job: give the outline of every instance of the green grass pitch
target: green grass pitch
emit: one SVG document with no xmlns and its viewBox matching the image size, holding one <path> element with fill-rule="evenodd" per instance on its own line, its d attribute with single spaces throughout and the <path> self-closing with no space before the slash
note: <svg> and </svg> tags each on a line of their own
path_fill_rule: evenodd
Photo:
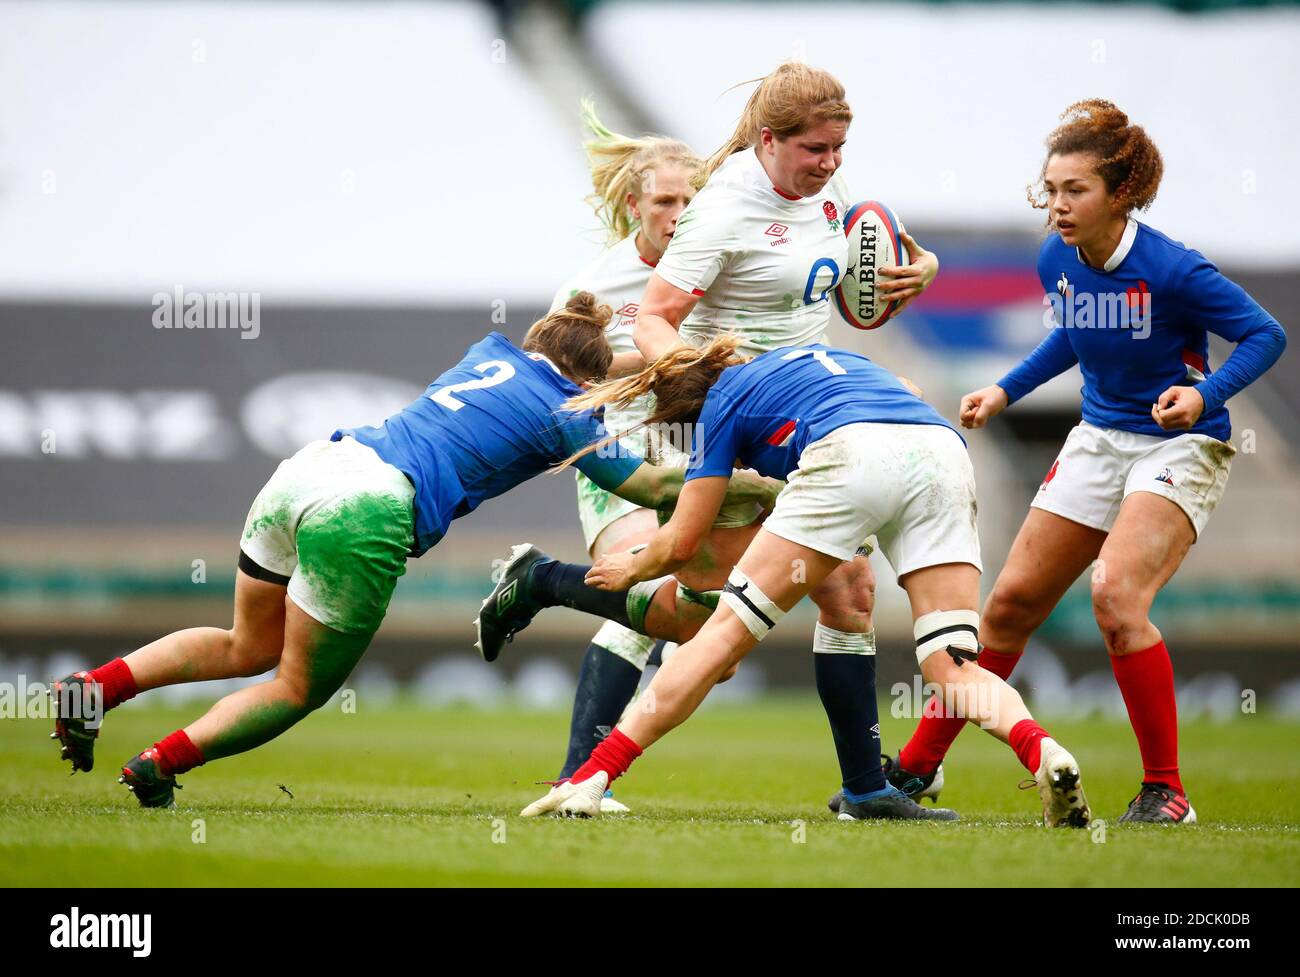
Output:
<svg viewBox="0 0 1300 977">
<path fill-rule="evenodd" d="M 69 777 L 44 719 L 0 721 L 0 884 L 45 886 L 402 885 L 555 885 L 1292 886 L 1300 877 L 1300 726 L 1251 715 L 1223 725 L 1186 724 L 1182 731 L 1183 773 L 1201 824 L 1186 828 L 1127 828 L 1114 823 L 1138 785 L 1137 748 L 1125 723 L 1045 723 L 1079 758 L 1095 817 L 1106 821 L 1104 831 L 1050 831 L 1037 827 L 1037 792 L 1016 790 L 1024 773 L 1007 748 L 968 728 L 949 757 L 943 802 L 964 814 L 959 824 L 839 823 L 824 806 L 838 782 L 829 733 L 815 697 L 790 697 L 706 708 L 641 759 L 616 789 L 634 815 L 595 821 L 521 820 L 517 811 L 545 790 L 532 782 L 555 773 L 567 732 L 567 716 L 557 712 L 429 710 L 397 706 L 342 713 L 336 701 L 269 746 L 188 773 L 174 811 L 143 811 L 115 780 L 120 762 L 199 713 L 133 704 L 107 718 L 92 773 Z M 884 720 L 884 743 L 895 748 L 911 730 L 911 721 Z"/>
</svg>

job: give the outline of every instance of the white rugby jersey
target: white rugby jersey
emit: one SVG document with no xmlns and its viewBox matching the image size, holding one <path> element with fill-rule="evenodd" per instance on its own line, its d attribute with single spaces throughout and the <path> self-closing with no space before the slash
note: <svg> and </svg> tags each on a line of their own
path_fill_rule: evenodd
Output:
<svg viewBox="0 0 1300 977">
<path fill-rule="evenodd" d="M 594 293 L 601 302 L 609 305 L 615 310 L 606 334 L 614 353 L 637 351 L 631 334 L 637 311 L 654 265 L 641 256 L 635 245 L 636 231 L 626 238 L 602 251 L 596 258 L 570 279 L 557 291 L 549 311 L 560 310 L 572 295 L 584 290 Z"/>
<path fill-rule="evenodd" d="M 667 250 L 654 271 L 669 283 L 700 298 L 679 330 L 684 340 L 697 346 L 725 331 L 741 337 L 744 352 L 759 353 L 782 346 L 796 346 L 825 341 L 832 314 L 831 292 L 845 271 L 847 248 L 841 220 L 850 202 L 843 181 L 837 173 L 815 197 L 790 199 L 774 188 L 752 148 L 732 155 L 716 171 L 680 217 Z"/>
<path fill-rule="evenodd" d="M 557 291 L 549 311 L 560 310 L 572 295 L 579 291 L 591 291 L 601 303 L 610 305 L 615 312 L 605 333 L 614 353 L 637 352 L 633 338 L 633 328 L 638 308 L 654 266 L 641 255 L 635 245 L 636 231 L 623 240 L 607 248 L 568 281 Z M 608 409 L 605 414 L 605 426 L 613 433 L 622 433 L 649 415 L 651 402 L 648 396 L 637 399 L 624 411 Z M 644 437 L 639 433 L 631 438 L 632 445 L 644 451 Z"/>
</svg>

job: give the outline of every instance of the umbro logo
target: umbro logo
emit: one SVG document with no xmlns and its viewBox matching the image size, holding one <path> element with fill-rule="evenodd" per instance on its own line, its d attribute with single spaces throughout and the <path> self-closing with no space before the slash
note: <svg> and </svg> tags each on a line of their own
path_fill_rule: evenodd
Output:
<svg viewBox="0 0 1300 977">
<path fill-rule="evenodd" d="M 772 247 L 789 243 L 791 239 L 786 235 L 789 230 L 789 226 L 779 223 L 773 223 L 766 229 L 764 234 L 774 238 L 770 243 Z"/>
<path fill-rule="evenodd" d="M 617 320 L 621 320 L 625 318 L 634 320 L 639 310 L 639 303 L 631 302 L 626 304 L 615 313 Z"/>
<path fill-rule="evenodd" d="M 497 602 L 497 613 L 505 613 L 514 604 L 517 594 L 517 580 L 510 583 L 501 593 L 498 597 Z"/>
</svg>

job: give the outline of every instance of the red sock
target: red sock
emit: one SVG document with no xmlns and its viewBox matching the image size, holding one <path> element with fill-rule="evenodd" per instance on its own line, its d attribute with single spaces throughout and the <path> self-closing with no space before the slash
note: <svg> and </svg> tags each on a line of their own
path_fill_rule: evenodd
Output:
<svg viewBox="0 0 1300 977">
<path fill-rule="evenodd" d="M 608 775 L 610 784 L 625 772 L 631 764 L 642 752 L 637 744 L 616 728 L 593 750 L 588 760 L 572 774 L 569 780 L 574 783 L 582 782 L 603 769 Z"/>
<path fill-rule="evenodd" d="M 183 730 L 178 730 L 153 745 L 157 754 L 160 771 L 166 776 L 174 776 L 184 773 L 205 762 L 201 753 Z"/>
<path fill-rule="evenodd" d="M 1126 705 L 1132 727 L 1136 735 L 1144 767 L 1144 782 L 1165 784 L 1183 793 L 1178 766 L 1176 699 L 1172 664 L 1165 642 L 1161 640 L 1151 647 L 1131 654 L 1110 656 L 1112 668 Z"/>
<path fill-rule="evenodd" d="M 136 683 L 129 667 L 122 658 L 117 658 L 89 672 L 89 678 L 100 686 L 103 699 L 103 709 L 107 711 L 134 697 L 138 691 Z"/>
<path fill-rule="evenodd" d="M 955 739 L 966 724 L 966 720 L 954 717 L 923 716 L 912 737 L 900 752 L 898 761 L 901 768 L 911 773 L 926 775 L 933 772 L 943 760 Z M 981 667 L 1005 680 L 1009 677 L 1022 653 L 1006 654 L 987 647 L 980 652 L 978 663 Z"/>
<path fill-rule="evenodd" d="M 1048 736 L 1047 732 L 1032 719 L 1025 719 L 1015 724 L 1010 732 L 1009 743 L 1021 762 L 1031 774 L 1036 775 L 1041 762 L 1041 740 Z"/>
</svg>

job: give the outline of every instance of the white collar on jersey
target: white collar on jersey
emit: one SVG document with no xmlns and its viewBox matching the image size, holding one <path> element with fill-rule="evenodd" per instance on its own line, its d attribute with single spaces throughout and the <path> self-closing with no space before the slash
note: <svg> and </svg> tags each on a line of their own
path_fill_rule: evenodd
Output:
<svg viewBox="0 0 1300 977">
<path fill-rule="evenodd" d="M 1105 263 L 1102 270 L 1108 272 L 1115 270 L 1125 259 L 1131 250 L 1138 232 L 1138 223 L 1134 218 L 1130 217 L 1117 247 Z M 1080 263 L 1087 264 L 1078 248 L 1076 248 L 1076 254 Z"/>
<path fill-rule="evenodd" d="M 544 354 L 534 351 L 526 351 L 525 355 L 534 360 L 544 362 L 548 365 L 558 374 L 564 376 L 561 370 Z"/>
<path fill-rule="evenodd" d="M 749 147 L 728 157 L 710 179 L 709 183 L 716 180 L 720 184 L 736 187 L 752 188 L 759 191 L 763 196 L 773 195 L 779 200 L 786 203 L 797 203 L 807 198 L 797 198 L 792 200 L 776 190 L 757 156 L 754 147 Z"/>
</svg>

